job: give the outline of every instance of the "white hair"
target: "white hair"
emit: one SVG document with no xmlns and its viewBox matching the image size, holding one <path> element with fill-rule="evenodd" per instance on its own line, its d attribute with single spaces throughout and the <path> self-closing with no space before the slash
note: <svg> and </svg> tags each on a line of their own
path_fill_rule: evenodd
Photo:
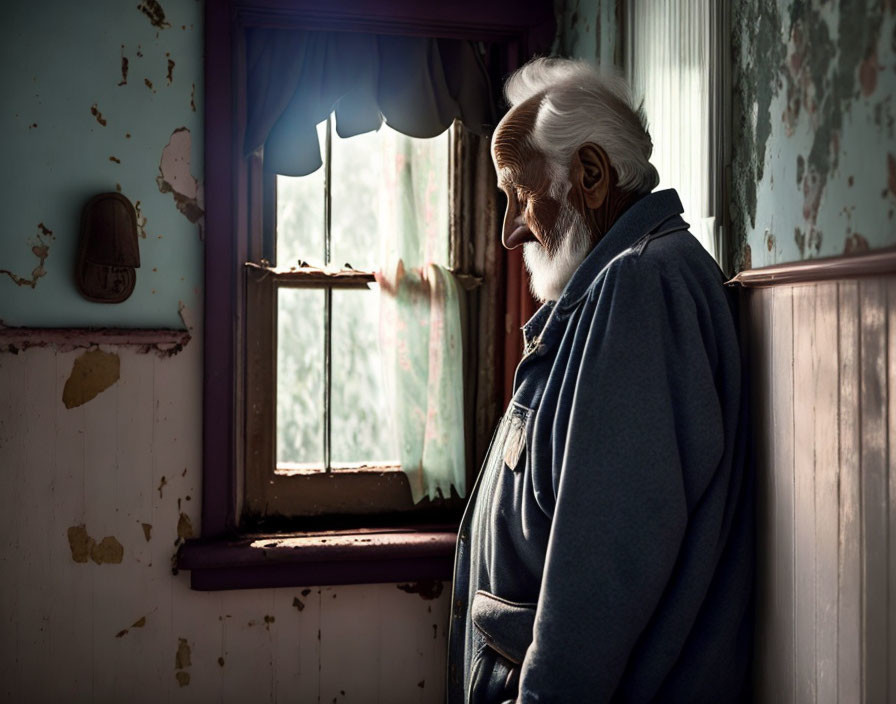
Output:
<svg viewBox="0 0 896 704">
<path fill-rule="evenodd" d="M 642 195 L 654 190 L 659 181 L 658 173 L 649 161 L 652 145 L 643 108 L 634 106 L 628 85 L 621 77 L 601 70 L 585 61 L 556 58 L 537 58 L 527 63 L 509 77 L 505 85 L 505 94 L 511 108 L 539 94 L 543 94 L 531 137 L 534 146 L 547 156 L 550 162 L 554 185 L 568 189 L 568 168 L 573 153 L 586 142 L 593 142 L 604 149 L 616 173 L 619 187 Z"/>
</svg>

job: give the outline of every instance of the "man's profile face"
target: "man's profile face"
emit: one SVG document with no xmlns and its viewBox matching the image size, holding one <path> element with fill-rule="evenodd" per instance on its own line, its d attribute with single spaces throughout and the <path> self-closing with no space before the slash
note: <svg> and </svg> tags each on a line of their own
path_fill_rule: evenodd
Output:
<svg viewBox="0 0 896 704">
<path fill-rule="evenodd" d="M 580 213 L 568 201 L 569 183 L 553 183 L 547 158 L 532 145 L 530 137 L 542 96 L 536 95 L 516 107 L 499 125 L 493 139 L 493 154 L 499 186 L 507 196 L 507 208 L 503 224 L 502 241 L 508 250 L 523 245 L 525 263 L 530 273 L 533 295 L 542 301 L 557 299 L 574 271 L 585 257 L 591 246 L 590 232 Z"/>
<path fill-rule="evenodd" d="M 555 250 L 558 243 L 552 235 L 561 207 L 560 203 L 551 193 L 551 180 L 545 157 L 532 146 L 530 136 L 541 99 L 539 94 L 517 106 L 499 126 L 494 136 L 493 153 L 499 186 L 507 196 L 507 207 L 503 225 L 502 240 L 505 247 L 513 249 L 527 242 L 535 242 L 549 251 Z"/>
</svg>

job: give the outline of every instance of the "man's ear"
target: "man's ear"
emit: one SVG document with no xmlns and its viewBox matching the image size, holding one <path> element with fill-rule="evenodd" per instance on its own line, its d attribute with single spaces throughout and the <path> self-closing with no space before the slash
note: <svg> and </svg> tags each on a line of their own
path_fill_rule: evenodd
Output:
<svg viewBox="0 0 896 704">
<path fill-rule="evenodd" d="M 598 209 L 605 203 L 610 186 L 611 168 L 606 152 L 599 146 L 590 142 L 581 146 L 577 151 L 574 158 L 578 179 L 585 205 L 592 210 Z"/>
</svg>

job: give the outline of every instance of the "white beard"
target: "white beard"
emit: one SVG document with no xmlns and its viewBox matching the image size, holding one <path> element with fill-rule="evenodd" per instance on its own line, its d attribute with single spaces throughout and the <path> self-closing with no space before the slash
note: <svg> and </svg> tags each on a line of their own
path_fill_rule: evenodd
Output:
<svg viewBox="0 0 896 704">
<path fill-rule="evenodd" d="M 550 235 L 552 239 L 559 239 L 560 243 L 558 250 L 552 255 L 538 242 L 526 242 L 523 251 L 525 264 L 530 274 L 530 288 L 534 297 L 541 302 L 558 300 L 567 283 L 591 250 L 590 233 L 582 216 L 564 199 L 559 216 Z"/>
</svg>

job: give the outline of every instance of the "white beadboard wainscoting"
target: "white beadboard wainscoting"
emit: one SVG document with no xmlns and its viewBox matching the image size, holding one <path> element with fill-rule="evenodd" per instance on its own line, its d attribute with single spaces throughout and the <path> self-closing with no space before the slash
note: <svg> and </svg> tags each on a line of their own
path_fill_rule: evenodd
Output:
<svg viewBox="0 0 896 704">
<path fill-rule="evenodd" d="M 195 338 L 175 356 L 113 344 L 100 348 L 119 357 L 120 378 L 90 401 L 68 409 L 61 399 L 75 361 L 87 350 L 56 345 L 0 352 L 0 685 L 0 701 L 17 703 L 162 702 L 431 703 L 444 697 L 445 649 L 450 583 L 438 598 L 426 600 L 393 584 L 378 585 L 209 592 L 190 591 L 189 573 L 171 574 L 178 538 L 199 531 L 201 464 L 201 346 Z"/>
<path fill-rule="evenodd" d="M 68 409 L 61 399 L 75 362 L 86 350 L 56 344 L 0 354 L 0 700 L 20 702 L 362 702 L 440 702 L 443 697 L 445 643 L 450 585 L 436 599 L 426 600 L 393 585 L 198 592 L 189 590 L 189 575 L 170 573 L 178 536 L 198 530 L 200 505 L 201 349 L 195 340 L 174 356 L 111 343 L 100 348 L 119 357 L 119 380 L 84 404 Z M 896 447 L 896 353 L 896 276 L 744 289 L 754 408 L 758 525 L 756 702 L 896 702 L 896 508 L 896 471 L 891 470 Z M 100 545 L 105 537 L 121 545 L 122 553 L 78 562 L 68 535 L 71 528 Z"/>
<path fill-rule="evenodd" d="M 896 381 L 896 276 L 877 277 L 744 289 L 751 370 L 757 476 L 758 559 L 757 630 L 755 673 L 756 702 L 838 702 L 845 704 L 896 701 L 896 469 L 896 390 L 890 392 Z"/>
</svg>

